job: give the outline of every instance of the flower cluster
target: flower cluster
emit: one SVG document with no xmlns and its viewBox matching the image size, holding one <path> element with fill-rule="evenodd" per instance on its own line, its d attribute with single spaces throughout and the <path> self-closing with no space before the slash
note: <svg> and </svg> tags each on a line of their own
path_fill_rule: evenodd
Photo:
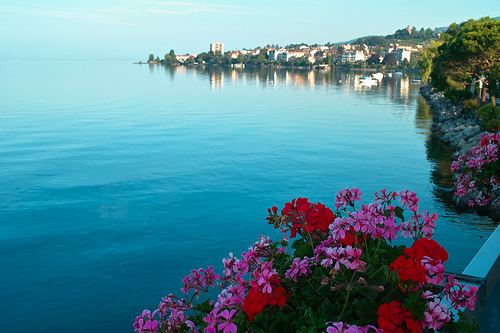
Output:
<svg viewBox="0 0 500 333">
<path fill-rule="evenodd" d="M 481 207 L 489 205 L 496 197 L 500 182 L 500 163 L 499 159 L 500 153 L 500 132 L 495 133 L 486 133 L 481 136 L 479 144 L 471 148 L 452 162 L 451 169 L 455 174 L 455 195 L 458 197 L 466 198 L 470 207 Z"/>
<path fill-rule="evenodd" d="M 380 305 L 377 311 L 377 322 L 380 329 L 385 333 L 401 333 L 405 332 L 418 333 L 422 332 L 422 325 L 409 310 L 405 309 L 400 302 L 395 300 L 389 303 L 385 303 Z"/>
<path fill-rule="evenodd" d="M 310 203 L 307 198 L 299 198 L 285 204 L 281 212 L 281 219 L 284 223 L 282 224 L 290 229 L 290 237 L 295 239 L 297 232 L 301 235 L 310 235 L 316 232 L 326 233 L 330 224 L 331 224 L 334 218 L 334 214 L 332 210 L 328 208 L 322 203 Z"/>
<path fill-rule="evenodd" d="M 194 294 L 198 295 L 200 291 L 204 292 L 208 291 L 209 287 L 213 286 L 214 283 L 219 277 L 214 271 L 213 267 L 210 266 L 206 269 L 200 268 L 192 271 L 190 274 L 183 279 L 183 286 L 180 290 L 187 295 L 191 290 L 194 290 Z"/>
<path fill-rule="evenodd" d="M 404 250 L 404 255 L 400 256 L 389 266 L 391 270 L 397 271 L 399 277 L 401 281 L 412 281 L 420 284 L 425 282 L 435 284 L 441 284 L 444 280 L 444 262 L 448 260 L 448 254 L 445 249 L 440 246 L 437 242 L 431 239 L 422 238 L 415 241 L 411 247 Z"/>
<path fill-rule="evenodd" d="M 457 280 L 450 276 L 449 276 L 444 289 L 444 293 L 447 299 L 451 302 L 452 306 L 455 310 L 461 308 L 466 308 L 470 310 L 474 310 L 477 299 L 477 295 L 476 295 L 478 288 L 474 286 L 467 286 L 460 284 Z"/>
<path fill-rule="evenodd" d="M 434 297 L 427 305 L 427 309 L 424 313 L 424 327 L 428 329 L 439 330 L 440 328 L 451 320 L 451 312 L 446 305 L 442 303 L 440 299 Z"/>
<path fill-rule="evenodd" d="M 373 202 L 356 207 L 357 202 L 361 200 L 361 190 L 346 188 L 336 195 L 333 210 L 320 203 L 312 203 L 306 198 L 295 199 L 285 204 L 281 212 L 275 205 L 268 210 L 268 222 L 281 231 L 283 238 L 277 242 L 263 236 L 238 257 L 231 253 L 222 262 L 220 275 L 212 267 L 195 269 L 184 278 L 181 290 L 186 298 L 180 298 L 170 294 L 162 299 L 155 311 L 144 310 L 135 320 L 133 328 L 138 333 L 195 332 L 212 333 L 261 332 L 265 331 L 280 332 L 299 331 L 337 333 L 421 333 L 453 328 L 448 324 L 453 320 L 460 320 L 456 313 L 475 306 L 477 288 L 462 285 L 452 278 L 446 280 L 444 263 L 448 260 L 448 253 L 432 237 L 438 215 L 420 210 L 418 196 L 410 191 L 393 192 L 382 190 L 376 194 Z M 400 237 L 413 237 L 413 244 L 408 247 L 393 244 Z M 217 295 L 212 301 L 208 295 Z M 442 294 L 435 293 L 442 289 Z"/>
<path fill-rule="evenodd" d="M 374 326 L 370 325 L 364 326 L 360 326 L 345 324 L 342 322 L 334 322 L 327 325 L 329 325 L 326 330 L 327 333 L 371 333 L 369 332 L 376 333 L 383 333 L 383 331 Z"/>
<path fill-rule="evenodd" d="M 286 290 L 283 287 L 280 280 L 277 275 L 273 275 L 270 281 L 270 292 L 264 292 L 259 288 L 258 284 L 253 284 L 248 293 L 242 305 L 242 310 L 247 314 L 249 322 L 253 320 L 255 316 L 263 311 L 265 307 L 270 306 L 277 306 L 281 307 L 285 306 L 288 298 Z"/>
</svg>

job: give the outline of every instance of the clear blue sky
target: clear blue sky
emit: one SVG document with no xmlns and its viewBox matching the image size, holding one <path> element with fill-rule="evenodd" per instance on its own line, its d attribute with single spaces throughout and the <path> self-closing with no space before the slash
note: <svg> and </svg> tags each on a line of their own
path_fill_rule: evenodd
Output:
<svg viewBox="0 0 500 333">
<path fill-rule="evenodd" d="M 224 42 L 227 48 L 234 49 L 275 43 L 284 44 L 295 42 L 315 42 L 342 41 L 369 34 L 388 34 L 409 24 L 419 27 L 447 26 L 451 22 L 459 22 L 469 18 L 500 15 L 500 0 L 473 1 L 469 0 L 385 0 L 381 1 L 293 0 L 286 1 L 268 0 L 231 1 L 227 0 L 190 0 L 186 1 L 144 0 L 0 0 L 0 58 L 37 58 L 50 59 L 71 58 L 136 59 L 143 58 L 150 52 L 161 55 L 173 47 L 177 53 L 207 50 L 209 42 L 216 40 Z"/>
</svg>

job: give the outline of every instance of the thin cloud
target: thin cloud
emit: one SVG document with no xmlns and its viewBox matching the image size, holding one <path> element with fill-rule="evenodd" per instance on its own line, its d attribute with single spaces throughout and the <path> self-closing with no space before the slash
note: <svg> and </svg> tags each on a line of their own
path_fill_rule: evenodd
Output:
<svg viewBox="0 0 500 333">
<path fill-rule="evenodd" d="M 178 14 L 182 14 L 186 13 L 185 11 L 173 10 L 161 9 L 157 8 L 154 8 L 150 9 L 146 9 L 145 12 L 156 14 L 173 15 Z"/>
<path fill-rule="evenodd" d="M 58 19 L 72 21 L 76 21 L 99 24 L 104 24 L 126 26 L 134 27 L 129 23 L 122 20 L 111 14 L 120 12 L 122 13 L 126 12 L 119 8 L 97 8 L 93 10 L 81 9 L 58 9 L 46 7 L 38 7 L 34 6 L 29 8 L 18 6 L 4 6 L 0 5 L 0 13 L 27 16 L 31 16 L 44 17 L 52 19 Z"/>
<path fill-rule="evenodd" d="M 169 12 L 178 13 L 208 12 L 222 12 L 233 11 L 236 7 L 228 5 L 217 4 L 213 3 L 199 3 L 183 1 L 170 1 L 154 0 L 150 0 L 146 2 L 156 7 L 153 8 L 154 12 L 161 13 L 162 11 L 167 14 L 172 14 Z M 146 11 L 152 11 L 150 9 Z"/>
</svg>

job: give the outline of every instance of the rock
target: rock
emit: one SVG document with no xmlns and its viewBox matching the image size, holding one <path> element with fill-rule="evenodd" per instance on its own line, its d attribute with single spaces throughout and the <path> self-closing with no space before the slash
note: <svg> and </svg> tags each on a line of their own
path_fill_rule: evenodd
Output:
<svg viewBox="0 0 500 333">
<path fill-rule="evenodd" d="M 463 112 L 462 108 L 458 105 L 453 104 L 445 98 L 443 93 L 435 91 L 429 86 L 421 86 L 420 93 L 427 102 L 432 112 L 433 121 L 432 126 L 432 136 L 448 144 L 455 150 L 454 157 L 455 159 L 473 146 L 479 143 L 481 135 L 486 132 L 482 131 L 480 122 L 473 112 Z M 487 207 L 481 211 L 481 214 L 487 214 L 495 220 L 500 220 L 500 194 L 497 194 L 497 199 Z M 468 209 L 468 203 L 462 198 L 455 198 L 455 206 L 460 210 Z"/>
</svg>

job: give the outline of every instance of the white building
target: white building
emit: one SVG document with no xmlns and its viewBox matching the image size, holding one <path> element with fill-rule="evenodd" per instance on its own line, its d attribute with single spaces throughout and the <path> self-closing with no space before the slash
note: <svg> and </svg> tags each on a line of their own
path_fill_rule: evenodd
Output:
<svg viewBox="0 0 500 333">
<path fill-rule="evenodd" d="M 306 56 L 306 58 L 309 54 L 309 52 L 305 52 L 304 50 L 297 50 L 293 49 L 287 50 L 282 49 L 284 50 L 278 50 L 273 56 L 275 59 L 282 62 L 287 62 L 291 60 L 289 59 L 296 58 L 300 58 Z"/>
<path fill-rule="evenodd" d="M 280 54 L 286 53 L 286 49 L 273 49 L 268 51 L 268 59 L 272 61 L 274 61 L 278 60 Z"/>
<path fill-rule="evenodd" d="M 363 51 L 358 51 L 352 51 L 344 52 L 341 56 L 341 63 L 343 64 L 350 63 L 354 63 L 358 61 L 365 61 L 366 59 L 366 57 Z"/>
<path fill-rule="evenodd" d="M 410 62 L 411 56 L 411 51 L 403 48 L 399 48 L 395 50 L 396 54 L 396 60 L 399 64 L 399 62 L 404 62 L 402 61 L 407 60 L 407 62 Z"/>
<path fill-rule="evenodd" d="M 214 53 L 218 53 L 223 54 L 224 52 L 224 44 L 219 42 L 214 42 L 210 44 L 210 51 Z"/>
<path fill-rule="evenodd" d="M 182 62 L 182 63 L 191 58 L 195 58 L 195 56 L 190 54 L 186 54 L 182 55 L 176 55 L 176 59 L 180 62 Z"/>
</svg>

